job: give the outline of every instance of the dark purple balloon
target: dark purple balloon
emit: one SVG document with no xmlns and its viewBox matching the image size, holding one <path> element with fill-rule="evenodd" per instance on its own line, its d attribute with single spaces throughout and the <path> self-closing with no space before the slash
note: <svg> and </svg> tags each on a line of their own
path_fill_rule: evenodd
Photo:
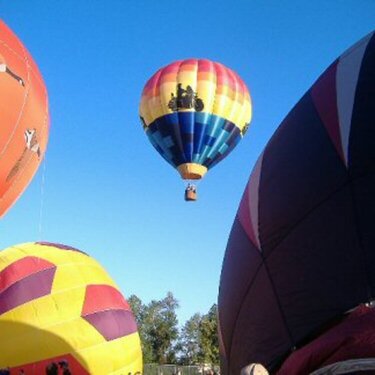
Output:
<svg viewBox="0 0 375 375">
<path fill-rule="evenodd" d="M 318 336 L 325 327 L 359 304 L 375 299 L 375 34 L 371 33 L 343 54 L 326 70 L 286 117 L 265 148 L 252 172 L 235 219 L 228 243 L 222 270 L 219 297 L 219 325 L 223 374 L 238 375 L 243 367 L 251 363 L 260 363 L 273 373 L 291 352 Z"/>
</svg>

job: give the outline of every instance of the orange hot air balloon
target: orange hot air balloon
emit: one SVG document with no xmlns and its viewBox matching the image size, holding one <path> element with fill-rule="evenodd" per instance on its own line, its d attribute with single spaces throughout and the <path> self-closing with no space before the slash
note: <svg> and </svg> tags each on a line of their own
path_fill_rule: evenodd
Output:
<svg viewBox="0 0 375 375">
<path fill-rule="evenodd" d="M 0 119 L 1 123 L 0 130 L 0 217 L 4 215 L 15 202 L 25 189 L 36 172 L 43 158 L 47 146 L 49 127 L 48 101 L 46 88 L 39 70 L 29 53 L 14 33 L 0 20 Z"/>
</svg>

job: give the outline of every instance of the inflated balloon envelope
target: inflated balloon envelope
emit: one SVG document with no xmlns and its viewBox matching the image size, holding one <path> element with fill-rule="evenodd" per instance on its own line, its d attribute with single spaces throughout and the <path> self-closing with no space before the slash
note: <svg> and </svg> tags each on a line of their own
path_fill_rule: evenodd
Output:
<svg viewBox="0 0 375 375">
<path fill-rule="evenodd" d="M 40 242 L 13 246 L 0 252 L 0 368 L 11 368 L 11 374 L 19 375 L 22 369 L 26 375 L 56 374 L 66 368 L 73 375 L 142 374 L 142 356 L 139 337 L 135 320 L 128 304 L 116 285 L 101 265 L 88 255 L 74 248 L 65 245 Z"/>
<path fill-rule="evenodd" d="M 198 180 L 204 177 L 206 172 L 227 156 L 231 152 L 247 131 L 251 118 L 251 101 L 248 89 L 240 77 L 230 69 L 219 63 L 204 59 L 188 59 L 174 62 L 158 70 L 148 81 L 143 90 L 140 106 L 140 116 L 145 131 L 151 143 L 162 157 L 178 171 L 182 179 L 190 181 L 185 196 L 186 200 L 196 200 L 195 186 L 192 186 L 192 180 Z"/>
<path fill-rule="evenodd" d="M 49 129 L 49 120 L 47 91 L 41 75 L 31 56 L 16 35 L 0 20 L 0 155 L 0 218 L 12 206 L 28 185 L 36 172 L 43 158 L 47 145 Z"/>
<path fill-rule="evenodd" d="M 375 330 L 373 324 L 368 324 L 365 336 L 361 332 L 340 355 L 335 356 L 339 351 L 337 345 L 327 345 L 325 338 L 337 337 L 344 344 L 346 331 L 338 329 L 341 335 L 322 335 L 329 328 L 333 328 L 347 313 L 363 303 L 370 303 L 375 297 L 375 232 L 374 228 L 375 208 L 375 35 L 371 33 L 339 57 L 322 75 L 291 111 L 274 134 L 256 163 L 242 198 L 231 232 L 222 268 L 219 297 L 219 318 L 222 364 L 222 373 L 237 375 L 246 366 L 252 363 L 262 363 L 272 373 L 276 372 L 286 357 L 293 352 L 288 368 L 283 374 L 308 374 L 306 367 L 297 367 L 302 363 L 310 363 L 309 371 L 339 360 L 375 357 Z M 312 351 L 298 351 L 314 339 L 321 339 L 320 345 L 314 344 Z M 363 350 L 363 340 L 366 336 L 368 350 Z M 297 354 L 307 353 L 306 362 Z M 360 313 L 356 319 L 364 319 Z"/>
</svg>

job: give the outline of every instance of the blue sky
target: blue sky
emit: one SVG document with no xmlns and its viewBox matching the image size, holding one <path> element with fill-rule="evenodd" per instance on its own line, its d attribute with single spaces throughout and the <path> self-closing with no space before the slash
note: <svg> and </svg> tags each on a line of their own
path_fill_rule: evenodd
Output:
<svg viewBox="0 0 375 375">
<path fill-rule="evenodd" d="M 0 17 L 18 35 L 35 59 L 45 80 L 49 94 L 51 121 L 50 139 L 45 161 L 27 190 L 0 223 L 0 248 L 24 242 L 39 240 L 64 243 L 84 250 L 101 262 L 120 286 L 125 295 L 136 294 L 145 302 L 163 297 L 171 290 L 180 302 L 178 316 L 181 324 L 196 312 L 206 313 L 217 297 L 221 266 L 228 236 L 244 188 L 254 163 L 267 141 L 286 114 L 329 64 L 356 41 L 375 28 L 375 4 L 374 0 L 309 1 L 305 0 L 273 1 L 261 0 L 191 1 L 65 0 L 0 0 Z M 138 120 L 138 106 L 143 85 L 157 69 L 175 60 L 191 57 L 206 58 L 221 62 L 236 71 L 249 86 L 253 102 L 253 119 L 247 135 L 227 159 L 211 170 L 199 186 L 199 201 L 193 204 L 183 202 L 184 184 L 177 173 L 156 152 L 149 143 Z"/>
</svg>

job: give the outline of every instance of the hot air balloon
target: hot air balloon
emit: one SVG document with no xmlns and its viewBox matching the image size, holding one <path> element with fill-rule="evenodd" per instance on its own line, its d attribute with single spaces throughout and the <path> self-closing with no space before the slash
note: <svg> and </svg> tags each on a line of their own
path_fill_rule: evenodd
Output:
<svg viewBox="0 0 375 375">
<path fill-rule="evenodd" d="M 196 186 L 191 182 L 201 179 L 207 171 L 227 156 L 245 134 L 248 128 L 251 118 L 251 101 L 247 87 L 236 73 L 219 63 L 203 59 L 189 59 L 174 62 L 158 70 L 149 80 L 146 84 L 143 91 L 140 106 L 140 115 L 143 127 L 151 143 L 163 158 L 170 164 L 177 169 L 183 179 L 189 181 L 185 194 L 185 200 L 196 200 Z"/>
<path fill-rule="evenodd" d="M 0 118 L 1 122 L 0 133 L 0 216 L 3 216 L 23 192 L 36 172 L 43 158 L 47 146 L 49 126 L 48 104 L 46 88 L 41 75 L 34 61 L 21 42 L 9 28 L 0 20 Z"/>
<path fill-rule="evenodd" d="M 81 251 L 69 246 L 44 242 L 15 245 L 0 252 L 0 369 L 9 368 L 11 374 L 20 375 L 22 370 L 25 375 L 57 374 L 92 375 L 115 374 L 138 375 L 142 374 L 142 356 L 139 337 L 135 320 L 127 302 L 118 287 L 99 263 Z"/>
<path fill-rule="evenodd" d="M 244 193 L 230 234 L 222 269 L 219 297 L 220 342 L 223 374 L 238 374 L 252 363 L 260 363 L 271 373 L 286 374 L 334 373 L 331 366 L 345 366 L 347 373 L 366 369 L 374 371 L 375 343 L 375 311 L 372 307 L 375 296 L 375 91 L 375 34 L 371 33 L 343 54 L 326 70 L 286 117 L 268 143 L 255 165 Z"/>
</svg>

